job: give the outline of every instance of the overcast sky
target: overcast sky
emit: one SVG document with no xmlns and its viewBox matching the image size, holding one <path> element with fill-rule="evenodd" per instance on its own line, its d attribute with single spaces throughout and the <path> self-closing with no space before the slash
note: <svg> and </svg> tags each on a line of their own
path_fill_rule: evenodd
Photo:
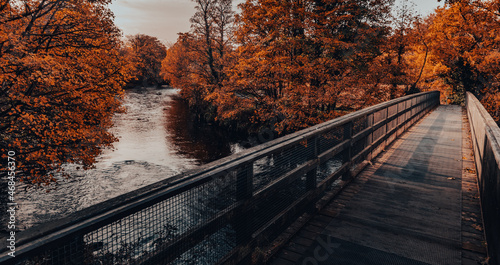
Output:
<svg viewBox="0 0 500 265">
<path fill-rule="evenodd" d="M 125 35 L 132 35 L 140 33 L 150 35 L 158 38 L 164 42 L 169 43 L 175 42 L 177 38 L 177 33 L 190 31 L 190 25 L 189 20 L 195 11 L 193 1 L 189 0 L 114 0 L 110 7 L 115 15 L 115 22 Z M 443 5 L 435 0 L 414 0 L 417 9 L 421 14 L 425 16 L 431 13 L 439 5 Z M 232 0 L 235 7 L 240 3 L 244 2 L 244 0 Z M 395 0 L 398 3 L 403 0 Z"/>
</svg>

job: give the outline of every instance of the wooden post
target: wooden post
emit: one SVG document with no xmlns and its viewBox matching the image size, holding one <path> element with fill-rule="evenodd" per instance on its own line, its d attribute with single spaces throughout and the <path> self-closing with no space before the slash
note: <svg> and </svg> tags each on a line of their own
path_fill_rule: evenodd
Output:
<svg viewBox="0 0 500 265">
<path fill-rule="evenodd" d="M 385 130 L 384 135 L 385 140 L 383 142 L 383 149 L 385 150 L 386 146 L 387 148 L 387 144 L 389 141 L 388 134 L 389 128 L 388 124 L 389 112 L 389 107 L 388 107 L 385 109 L 386 115 L 384 123 Z"/>
<path fill-rule="evenodd" d="M 316 166 L 316 167 L 308 172 L 307 171 L 306 178 L 306 189 L 308 190 L 312 190 L 316 188 L 317 182 L 316 175 L 317 177 L 318 166 Z M 318 158 L 319 148 L 318 144 L 319 144 L 318 136 L 315 136 L 315 137 L 308 139 L 308 146 L 311 146 L 312 150 L 309 154 L 310 156 L 307 161 L 310 161 Z"/>
<path fill-rule="evenodd" d="M 405 100 L 405 109 L 404 128 L 405 132 L 408 128 L 409 118 L 411 115 L 411 106 L 411 102 L 408 101 L 410 100 Z M 407 104 L 409 103 L 410 103 L 410 104 Z M 409 106 L 407 105 L 410 105 L 410 106 Z"/>
<path fill-rule="evenodd" d="M 253 163 L 247 163 L 249 164 L 242 165 L 237 175 L 237 195 L 236 193 L 237 200 L 245 200 L 252 197 L 253 193 Z"/>
<path fill-rule="evenodd" d="M 237 174 L 236 193 L 236 199 L 239 201 L 245 201 L 253 196 L 253 162 L 246 164 L 241 166 Z M 246 244 L 249 240 L 252 233 L 251 229 L 252 223 L 252 217 L 253 207 L 243 207 L 240 211 L 236 211 L 235 222 L 234 227 L 236 231 L 237 243 L 241 245 Z"/>
<path fill-rule="evenodd" d="M 53 258 L 52 262 L 67 264 L 82 265 L 89 261 L 87 259 L 92 258 L 86 255 L 92 252 L 88 249 L 86 249 L 87 247 L 84 241 L 84 235 L 79 234 L 72 237 L 65 241 L 63 245 L 69 245 L 69 248 L 65 249 L 62 254 L 56 250 L 52 252 Z"/>
<path fill-rule="evenodd" d="M 395 126 L 398 127 L 400 124 L 400 110 L 401 112 L 399 105 L 400 107 L 400 103 L 398 103 L 397 106 L 395 121 L 396 120 Z M 396 138 L 398 138 L 401 134 L 401 129 L 397 129 L 396 132 Z"/>
<path fill-rule="evenodd" d="M 350 139 L 348 147 L 344 151 L 343 162 L 348 164 L 348 168 L 346 173 L 342 176 L 342 180 L 347 180 L 351 178 L 352 150 L 352 140 L 353 124 L 352 120 L 344 125 L 344 136 L 343 141 Z"/>
<path fill-rule="evenodd" d="M 367 128 L 372 128 L 374 123 L 374 114 L 372 113 L 366 117 L 367 121 Z M 374 131 L 372 129 L 370 133 L 367 137 L 366 141 L 366 145 L 367 147 L 370 146 L 370 149 L 373 142 L 373 135 Z M 373 150 L 371 150 L 367 156 L 367 158 L 365 158 L 369 161 L 373 159 L 372 158 Z"/>
</svg>

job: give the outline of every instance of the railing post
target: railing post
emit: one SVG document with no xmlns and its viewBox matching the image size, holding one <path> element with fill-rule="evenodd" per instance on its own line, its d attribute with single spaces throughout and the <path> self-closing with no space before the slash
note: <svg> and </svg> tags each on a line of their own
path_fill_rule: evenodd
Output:
<svg viewBox="0 0 500 265">
<path fill-rule="evenodd" d="M 242 165 L 237 175 L 237 200 L 245 200 L 252 197 L 253 193 L 253 163 L 247 163 L 249 164 Z"/>
<path fill-rule="evenodd" d="M 385 130 L 384 135 L 385 140 L 383 142 L 383 149 L 385 149 L 387 147 L 388 139 L 389 141 L 388 137 L 389 125 L 388 127 L 389 111 L 389 107 L 386 107 L 385 112 L 384 126 Z"/>
<path fill-rule="evenodd" d="M 395 126 L 398 127 L 400 126 L 400 110 L 401 112 L 399 105 L 400 107 L 400 103 L 397 103 L 396 115 L 395 119 L 396 121 Z M 401 134 L 401 129 L 397 129 L 396 132 L 396 138 L 398 138 Z"/>
<path fill-rule="evenodd" d="M 86 245 L 82 234 L 78 234 L 63 240 L 61 244 L 69 247 L 63 250 L 56 247 L 50 250 L 49 254 L 50 258 L 54 264 L 68 264 L 81 265 L 89 263 L 91 257 L 87 255 L 92 252 L 91 247 Z M 41 251 L 42 257 L 43 255 Z"/>
<path fill-rule="evenodd" d="M 317 184 L 317 179 L 316 179 L 318 167 L 317 165 L 316 167 L 308 172 L 307 171 L 306 178 L 306 188 L 307 190 L 311 190 L 315 189 Z M 318 143 L 319 145 L 318 136 L 314 136 L 313 138 L 308 139 L 308 145 L 311 145 L 312 151 L 310 152 L 310 156 L 307 161 L 310 161 L 318 158 L 319 148 Z"/>
<path fill-rule="evenodd" d="M 342 177 L 342 180 L 347 180 L 351 178 L 352 155 L 352 144 L 353 146 L 352 139 L 353 127 L 353 123 L 354 122 L 350 121 L 348 123 L 344 124 L 344 138 L 343 136 L 344 141 L 349 139 L 349 143 L 347 148 L 344 151 L 343 162 L 348 164 L 347 171 Z"/>
<path fill-rule="evenodd" d="M 405 132 L 408 128 L 409 118 L 411 115 L 411 106 L 410 107 L 407 105 L 411 105 L 411 103 L 409 100 L 405 100 L 404 102 L 405 106 L 405 110 L 404 123 L 404 127 L 403 125 Z M 410 104 L 408 104 L 409 102 Z"/>
<path fill-rule="evenodd" d="M 367 128 L 369 128 L 371 129 L 371 131 L 369 135 L 367 136 L 366 145 L 367 147 L 370 146 L 370 149 L 373 142 L 373 135 L 374 131 L 371 128 L 373 127 L 374 123 L 374 114 L 372 113 L 366 117 L 367 121 Z M 369 161 L 372 160 L 373 151 L 371 148 L 371 150 L 367 156 L 367 160 Z"/>
<path fill-rule="evenodd" d="M 249 199 L 253 196 L 253 162 L 244 165 L 239 169 L 237 173 L 236 190 L 236 199 L 239 201 L 245 201 Z M 240 211 L 236 211 L 235 224 L 236 235 L 238 244 L 246 244 L 249 240 L 251 236 L 252 230 L 251 228 L 252 224 L 252 207 L 245 207 L 249 205 L 245 205 Z"/>
<path fill-rule="evenodd" d="M 74 247 L 74 251 L 76 252 L 71 260 L 72 263 L 71 264 L 79 265 L 81 264 L 85 264 L 87 261 L 84 259 L 87 258 L 85 254 L 86 254 L 85 248 L 87 247 L 84 241 L 84 236 L 82 235 L 78 235 L 76 239 L 76 243 Z"/>
</svg>

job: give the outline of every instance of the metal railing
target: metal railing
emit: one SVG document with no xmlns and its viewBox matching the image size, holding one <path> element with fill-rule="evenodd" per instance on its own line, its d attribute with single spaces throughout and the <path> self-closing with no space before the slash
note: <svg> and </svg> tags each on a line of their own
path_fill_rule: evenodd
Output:
<svg viewBox="0 0 500 265">
<path fill-rule="evenodd" d="M 253 251 L 277 235 L 300 215 L 306 211 L 314 211 L 314 204 L 330 189 L 341 182 L 351 179 L 374 157 L 405 130 L 439 103 L 439 91 L 416 94 L 385 102 L 291 134 L 208 164 L 197 169 L 96 205 L 57 221 L 31 228 L 17 235 L 15 258 L 9 257 L 5 239 L 1 241 L 2 254 L 0 261 L 21 264 L 214 264 L 226 263 L 233 264 L 248 258 Z"/>
<path fill-rule="evenodd" d="M 495 122 L 482 105 L 471 93 L 467 92 L 466 101 L 467 112 L 471 129 L 472 138 L 476 168 L 480 193 L 481 204 L 487 244 L 488 254 L 490 258 L 490 264 L 500 264 L 500 129 Z"/>
</svg>

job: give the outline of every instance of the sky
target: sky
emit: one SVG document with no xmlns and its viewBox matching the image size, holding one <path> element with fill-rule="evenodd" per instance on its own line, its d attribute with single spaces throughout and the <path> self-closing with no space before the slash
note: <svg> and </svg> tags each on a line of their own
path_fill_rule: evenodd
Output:
<svg viewBox="0 0 500 265">
<path fill-rule="evenodd" d="M 195 11 L 195 5 L 193 1 L 189 0 L 113 0 L 110 7 L 115 15 L 115 22 L 123 32 L 125 36 L 141 33 L 156 37 L 166 44 L 173 43 L 177 40 L 177 33 L 182 32 L 186 32 L 190 30 L 190 24 L 189 20 Z M 444 5 L 436 0 L 414 0 L 416 10 L 424 16 L 429 15 L 436 7 Z M 232 0 L 236 11 L 239 11 L 236 7 L 238 4 L 244 2 L 244 0 Z M 395 0 L 397 5 L 404 0 Z"/>
</svg>

